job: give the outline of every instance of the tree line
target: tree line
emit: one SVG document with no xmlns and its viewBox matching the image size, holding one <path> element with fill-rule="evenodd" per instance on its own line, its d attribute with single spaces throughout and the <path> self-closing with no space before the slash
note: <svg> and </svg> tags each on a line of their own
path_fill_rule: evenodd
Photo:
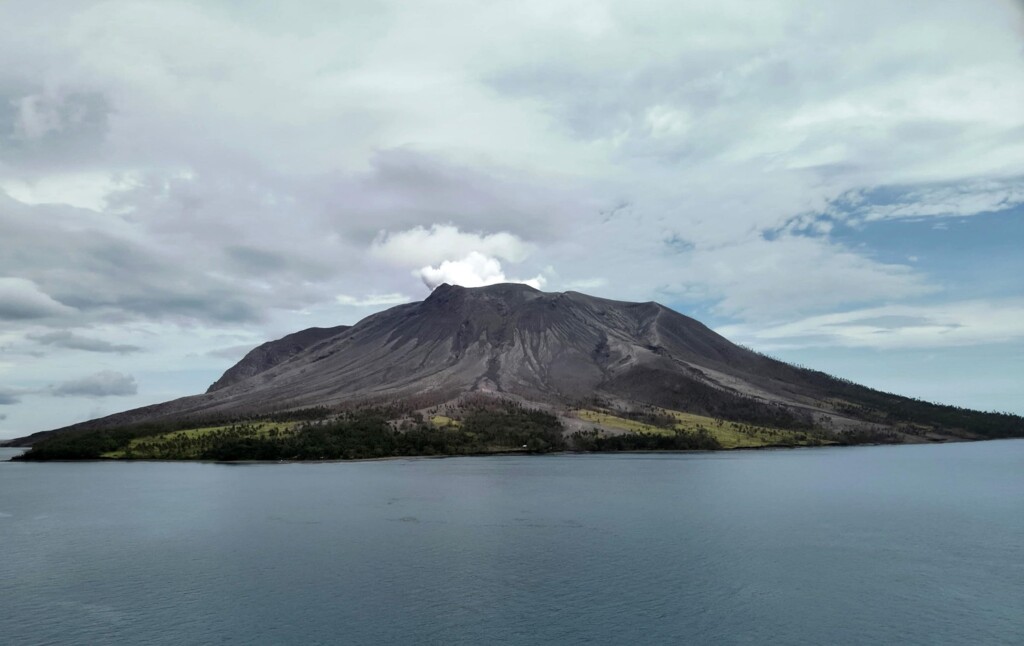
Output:
<svg viewBox="0 0 1024 646">
<path fill-rule="evenodd" d="M 149 425 L 58 435 L 39 442 L 18 460 L 77 460 L 102 458 L 105 454 L 118 453 L 129 459 L 285 460 L 367 459 L 398 456 L 467 455 L 512 451 L 540 453 L 565 449 L 561 422 L 553 414 L 525 408 L 513 402 L 498 406 L 461 410 L 460 425 L 437 428 L 420 415 L 418 421 L 410 417 L 396 424 L 394 410 L 372 408 L 338 413 L 327 419 L 311 420 L 285 429 L 247 422 L 241 422 L 193 434 L 166 435 L 175 425 Z M 286 421 L 287 415 L 282 415 L 278 421 Z"/>
</svg>

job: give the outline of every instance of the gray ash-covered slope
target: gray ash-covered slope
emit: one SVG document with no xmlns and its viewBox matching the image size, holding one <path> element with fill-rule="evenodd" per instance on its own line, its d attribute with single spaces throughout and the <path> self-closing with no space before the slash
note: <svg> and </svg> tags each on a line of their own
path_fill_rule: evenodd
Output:
<svg viewBox="0 0 1024 646">
<path fill-rule="evenodd" d="M 348 329 L 253 376 L 213 392 L 208 403 L 219 408 L 226 404 L 241 409 L 277 409 L 339 404 L 362 400 L 384 401 L 440 393 L 460 393 L 470 391 L 503 392 L 542 402 L 561 403 L 602 395 L 670 405 L 681 394 L 703 385 L 745 396 L 797 402 L 806 394 L 794 380 L 801 372 L 736 346 L 700 323 L 655 303 L 623 303 L 575 293 L 544 293 L 524 285 L 504 284 L 470 289 L 442 284 L 423 302 L 398 306 L 370 317 Z"/>
<path fill-rule="evenodd" d="M 319 342 L 337 335 L 352 326 L 339 326 L 330 328 L 314 327 L 291 334 L 274 341 L 264 343 L 250 351 L 236 364 L 229 369 L 215 382 L 208 388 L 207 393 L 216 391 L 268 370 Z"/>
<path fill-rule="evenodd" d="M 991 435 L 963 430 L 978 421 L 993 434 L 1019 434 L 1015 420 L 933 405 L 879 392 L 817 372 L 798 368 L 739 347 L 695 320 L 656 303 L 619 302 L 573 292 L 545 293 L 518 283 L 476 288 L 441 285 L 424 301 L 400 305 L 366 318 L 351 327 L 307 330 L 258 347 L 202 394 L 122 413 L 27 438 L 28 443 L 51 433 L 157 421 L 204 420 L 263 414 L 320 406 L 334 407 L 364 403 L 429 405 L 471 392 L 501 393 L 558 409 L 597 399 L 626 405 L 647 404 L 706 415 L 790 426 L 810 425 L 835 430 L 911 424 L 964 437 Z"/>
</svg>

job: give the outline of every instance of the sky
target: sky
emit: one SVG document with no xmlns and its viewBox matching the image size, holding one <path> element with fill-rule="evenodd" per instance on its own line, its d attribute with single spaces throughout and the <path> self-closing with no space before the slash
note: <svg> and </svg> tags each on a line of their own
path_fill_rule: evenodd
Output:
<svg viewBox="0 0 1024 646">
<path fill-rule="evenodd" d="M 732 340 L 782 359 L 893 392 L 977 409 L 1024 412 L 1024 4 L 1007 0 L 697 2 L 572 0 L 370 2 L 6 1 L 0 4 L 0 338 L 0 438 L 14 437 L 202 391 L 254 345 L 308 327 L 348 324 L 395 304 L 423 299 L 441 282 L 472 286 L 509 281 L 624 300 L 657 301 L 704 322 Z"/>
</svg>

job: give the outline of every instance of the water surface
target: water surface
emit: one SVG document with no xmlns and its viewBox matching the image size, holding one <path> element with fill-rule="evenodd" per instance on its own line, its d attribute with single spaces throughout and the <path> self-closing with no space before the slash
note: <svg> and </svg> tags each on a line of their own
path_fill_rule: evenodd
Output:
<svg viewBox="0 0 1024 646">
<path fill-rule="evenodd" d="M 1024 440 L 967 444 L 674 454 L 462 458 L 314 464 L 232 465 L 200 463 L 0 463 L 0 643 L 446 644 L 820 643 L 1017 644 L 1024 633 Z"/>
</svg>

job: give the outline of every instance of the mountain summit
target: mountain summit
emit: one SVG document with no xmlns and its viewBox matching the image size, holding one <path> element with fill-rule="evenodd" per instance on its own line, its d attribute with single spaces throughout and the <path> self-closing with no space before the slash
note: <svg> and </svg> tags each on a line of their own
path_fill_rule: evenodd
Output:
<svg viewBox="0 0 1024 646">
<path fill-rule="evenodd" d="M 883 431 L 900 440 L 975 438 L 1018 433 L 1017 418 L 935 405 L 876 391 L 819 372 L 795 367 L 735 345 L 696 320 L 654 302 L 637 303 L 609 300 L 575 292 L 547 293 L 519 283 L 470 288 L 442 284 L 423 301 L 400 305 L 367 317 L 351 327 L 311 328 L 259 346 L 203 393 L 24 438 L 24 444 L 53 433 L 159 421 L 226 419 L 266 415 L 313 407 L 336 409 L 367 404 L 424 408 L 470 396 L 507 398 L 565 416 L 595 400 L 620 410 L 655 409 L 789 428 L 815 429 L 824 433 Z"/>
</svg>

